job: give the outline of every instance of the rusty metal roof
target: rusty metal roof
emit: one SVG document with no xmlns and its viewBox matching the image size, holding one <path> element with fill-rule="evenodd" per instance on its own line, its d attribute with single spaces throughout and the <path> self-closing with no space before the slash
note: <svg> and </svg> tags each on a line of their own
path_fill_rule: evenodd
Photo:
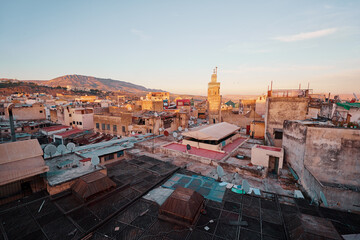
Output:
<svg viewBox="0 0 360 240">
<path fill-rule="evenodd" d="M 186 188 L 178 187 L 169 197 L 159 209 L 159 218 L 168 221 L 180 224 L 181 225 L 193 225 L 197 219 L 200 213 L 200 211 L 203 207 L 204 201 L 204 197 L 196 191 Z"/>
<path fill-rule="evenodd" d="M 74 194 L 78 197 L 84 201 L 90 197 L 98 193 L 102 192 L 111 188 L 116 187 L 116 184 L 109 178 L 104 174 L 99 171 L 98 171 L 86 175 L 81 177 L 73 184 L 71 188 Z"/>
</svg>

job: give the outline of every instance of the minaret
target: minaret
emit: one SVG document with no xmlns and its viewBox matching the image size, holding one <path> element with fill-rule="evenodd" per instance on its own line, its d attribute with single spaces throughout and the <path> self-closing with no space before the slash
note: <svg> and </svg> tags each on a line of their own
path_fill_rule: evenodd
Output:
<svg viewBox="0 0 360 240">
<path fill-rule="evenodd" d="M 217 67 L 216 67 L 211 77 L 211 82 L 208 83 L 208 99 L 207 97 L 208 103 L 208 107 L 209 123 L 212 124 L 221 122 L 220 115 L 221 102 L 220 89 L 220 84 L 217 80 Z"/>
</svg>

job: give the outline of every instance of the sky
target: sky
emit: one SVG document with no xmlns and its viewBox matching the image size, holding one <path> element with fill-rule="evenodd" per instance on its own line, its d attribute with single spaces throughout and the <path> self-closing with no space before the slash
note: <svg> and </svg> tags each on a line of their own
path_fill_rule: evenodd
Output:
<svg viewBox="0 0 360 240">
<path fill-rule="evenodd" d="M 114 1 L 106 0 L 92 1 L 68 0 L 56 1 L 0 0 L 0 78 L 15 78 L 21 80 L 48 80 L 68 74 L 76 74 L 127 81 L 150 88 L 162 89 L 174 93 L 206 95 L 213 68 L 218 67 L 218 79 L 221 83 L 221 94 L 260 94 L 266 92 L 271 80 L 275 89 L 290 89 L 309 86 L 317 93 L 360 93 L 360 1 L 303 0 L 295 1 L 276 0 L 250 1 L 203 1 L 169 0 L 159 1 Z"/>
</svg>

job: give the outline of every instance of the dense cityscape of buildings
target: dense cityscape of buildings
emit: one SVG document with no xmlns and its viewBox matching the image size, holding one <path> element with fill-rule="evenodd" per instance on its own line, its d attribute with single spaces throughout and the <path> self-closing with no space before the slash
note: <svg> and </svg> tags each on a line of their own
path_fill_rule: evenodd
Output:
<svg viewBox="0 0 360 240">
<path fill-rule="evenodd" d="M 118 94 L 101 98 L 90 94 L 89 89 L 79 89 L 89 93 L 83 96 L 39 93 L 18 93 L 0 97 L 0 239 L 290 239 L 360 239 L 360 100 L 343 101 L 338 98 L 313 93 L 311 89 L 268 89 L 267 93 L 254 99 L 222 99 L 216 68 L 211 76 L 206 101 L 200 101 L 189 98 L 173 97 L 169 92 L 150 92 L 143 96 L 129 96 Z"/>
</svg>

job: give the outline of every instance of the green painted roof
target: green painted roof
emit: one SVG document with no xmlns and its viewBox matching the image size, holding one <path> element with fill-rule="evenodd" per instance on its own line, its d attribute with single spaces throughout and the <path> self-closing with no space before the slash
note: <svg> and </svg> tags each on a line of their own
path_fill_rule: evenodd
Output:
<svg viewBox="0 0 360 240">
<path fill-rule="evenodd" d="M 360 103 L 336 103 L 337 105 L 342 107 L 347 110 L 350 110 L 351 107 L 360 108 Z"/>
</svg>

